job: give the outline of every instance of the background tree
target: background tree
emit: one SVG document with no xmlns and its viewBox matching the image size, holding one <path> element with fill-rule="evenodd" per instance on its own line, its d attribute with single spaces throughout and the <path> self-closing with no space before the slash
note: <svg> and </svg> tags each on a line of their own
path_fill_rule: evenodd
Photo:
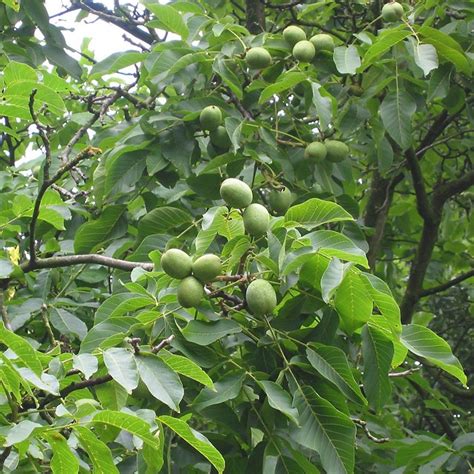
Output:
<svg viewBox="0 0 474 474">
<path fill-rule="evenodd" d="M 76 12 L 76 21 L 106 22 L 122 30 L 131 47 L 97 63 L 85 40 L 81 52 L 72 49 L 40 0 L 4 0 L 0 2 L 1 125 L 0 134 L 0 338 L 4 351 L 0 356 L 0 462 L 3 472 L 247 472 L 465 472 L 472 468 L 472 350 L 472 225 L 469 219 L 474 173 L 469 153 L 472 148 L 472 7 L 469 3 L 424 0 L 403 4 L 357 1 L 334 2 L 214 0 L 104 4 L 87 0 L 66 1 L 59 16 Z"/>
</svg>

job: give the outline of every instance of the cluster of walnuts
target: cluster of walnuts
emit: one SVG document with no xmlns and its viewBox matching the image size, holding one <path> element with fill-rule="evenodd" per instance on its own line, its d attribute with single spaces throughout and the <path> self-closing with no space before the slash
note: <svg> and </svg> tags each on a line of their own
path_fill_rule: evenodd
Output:
<svg viewBox="0 0 474 474">
<path fill-rule="evenodd" d="M 161 258 L 161 266 L 164 272 L 173 278 L 181 280 L 177 289 L 178 302 L 185 308 L 198 307 L 204 295 L 204 285 L 215 280 L 222 270 L 221 258 L 213 254 L 206 254 L 198 258 L 193 262 L 191 257 L 181 249 L 172 248 L 164 252 Z M 245 230 L 248 234 L 254 237 L 260 237 L 267 232 L 270 221 L 270 214 L 263 205 L 253 202 L 253 194 L 251 188 L 243 181 L 233 178 L 228 178 L 222 182 L 220 189 L 221 196 L 228 206 L 242 210 L 243 221 Z M 250 311 L 255 315 L 263 315 L 271 313 L 276 306 L 277 302 L 276 294 L 271 284 L 264 279 L 256 279 L 248 285 L 245 296 L 246 304 Z M 285 192 L 275 191 L 285 198 Z M 281 197 L 277 203 L 282 207 L 282 201 Z"/>
<path fill-rule="evenodd" d="M 173 278 L 181 280 L 177 289 L 178 302 L 185 308 L 198 307 L 204 295 L 204 285 L 213 281 L 222 273 L 222 263 L 220 257 L 213 254 L 206 254 L 194 260 L 182 250 L 175 248 L 170 248 L 161 256 L 161 266 L 163 271 Z M 246 233 L 257 238 L 266 234 L 270 221 L 270 215 L 265 206 L 253 202 L 253 194 L 251 188 L 243 181 L 233 178 L 223 180 L 220 189 L 220 195 L 228 206 L 242 211 L 243 222 Z M 292 49 L 293 57 L 300 62 L 311 62 L 317 53 L 325 51 L 332 52 L 335 46 L 333 38 L 327 34 L 317 34 L 307 40 L 304 30 L 291 24 L 283 32 L 283 37 Z M 248 286 L 245 293 L 246 306 L 255 315 L 259 316 L 271 313 L 277 304 L 276 294 L 271 284 L 266 280 L 259 278 L 252 281 Z M 218 149 L 227 150 L 232 144 L 226 129 L 223 125 L 222 111 L 216 105 L 209 105 L 201 111 L 199 118 L 201 128 L 209 133 L 210 142 Z M 304 158 L 316 161 L 326 160 L 333 162 L 341 162 L 349 156 L 349 147 L 339 140 L 326 140 L 322 142 L 313 141 L 305 147 Z M 274 214 L 284 214 L 292 203 L 292 192 L 282 185 L 279 189 L 273 189 L 268 196 L 268 202 Z M 252 47 L 246 53 L 245 60 L 248 68 L 258 70 L 269 67 L 272 63 L 272 57 L 268 50 L 263 47 Z M 396 1 L 384 5 L 381 12 L 384 21 L 391 22 L 400 20 L 403 15 L 403 7 Z"/>
</svg>

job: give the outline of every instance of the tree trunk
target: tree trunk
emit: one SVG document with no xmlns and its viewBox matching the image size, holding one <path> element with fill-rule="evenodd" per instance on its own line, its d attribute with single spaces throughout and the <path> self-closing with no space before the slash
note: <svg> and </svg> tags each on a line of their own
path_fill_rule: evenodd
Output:
<svg viewBox="0 0 474 474">
<path fill-rule="evenodd" d="M 421 237 L 414 260 L 411 265 L 409 278 L 407 284 L 407 288 L 400 306 L 401 312 L 401 319 L 403 324 L 410 324 L 416 305 L 419 301 L 427 268 L 430 262 L 434 247 L 436 243 L 440 221 L 437 220 L 433 222 L 425 221 Z"/>
<path fill-rule="evenodd" d="M 246 25 L 249 32 L 256 35 L 261 33 L 265 31 L 265 11 L 264 4 L 262 0 L 246 0 Z"/>
<path fill-rule="evenodd" d="M 364 222 L 366 226 L 374 228 L 374 233 L 369 239 L 369 251 L 367 255 L 370 268 L 373 270 L 375 266 L 377 256 L 379 253 L 381 244 L 384 234 L 385 226 L 388 214 L 392 201 L 395 186 L 392 179 L 384 179 L 376 169 L 373 174 L 369 199 L 367 204 Z"/>
</svg>

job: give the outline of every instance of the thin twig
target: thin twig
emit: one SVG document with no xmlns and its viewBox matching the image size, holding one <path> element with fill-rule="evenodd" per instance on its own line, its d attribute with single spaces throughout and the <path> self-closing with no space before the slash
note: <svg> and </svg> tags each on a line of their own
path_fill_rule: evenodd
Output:
<svg viewBox="0 0 474 474">
<path fill-rule="evenodd" d="M 151 352 L 155 354 L 159 352 L 162 349 L 170 344 L 173 340 L 175 336 L 174 335 L 170 335 L 170 336 L 164 339 L 159 343 L 151 348 Z"/>
<path fill-rule="evenodd" d="M 386 437 L 382 437 L 382 438 L 377 437 L 371 433 L 367 426 L 367 422 L 363 420 L 356 418 L 352 418 L 352 421 L 358 425 L 363 429 L 366 434 L 368 438 L 376 443 L 385 443 L 390 441 L 390 438 Z"/>
<path fill-rule="evenodd" d="M 7 309 L 5 304 L 4 295 L 4 291 L 6 290 L 0 290 L 0 311 L 2 320 L 5 327 L 7 329 L 11 331 L 12 327 L 8 316 Z"/>
</svg>

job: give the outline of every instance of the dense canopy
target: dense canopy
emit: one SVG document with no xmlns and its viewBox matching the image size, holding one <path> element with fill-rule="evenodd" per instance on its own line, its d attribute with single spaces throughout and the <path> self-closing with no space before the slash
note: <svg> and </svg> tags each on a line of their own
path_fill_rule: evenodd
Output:
<svg viewBox="0 0 474 474">
<path fill-rule="evenodd" d="M 474 462 L 473 377 L 472 235 L 473 63 L 472 36 L 474 9 L 470 1 L 426 0 L 402 3 L 373 0 L 324 1 L 284 0 L 114 1 L 64 0 L 59 11 L 43 0 L 0 0 L 0 472 L 105 473 L 423 473 L 472 471 Z M 68 42 L 68 31 L 87 21 L 110 50 L 108 58 L 98 60 L 85 37 L 79 51 Z M 124 35 L 126 52 L 107 37 L 110 27 Z"/>
</svg>

